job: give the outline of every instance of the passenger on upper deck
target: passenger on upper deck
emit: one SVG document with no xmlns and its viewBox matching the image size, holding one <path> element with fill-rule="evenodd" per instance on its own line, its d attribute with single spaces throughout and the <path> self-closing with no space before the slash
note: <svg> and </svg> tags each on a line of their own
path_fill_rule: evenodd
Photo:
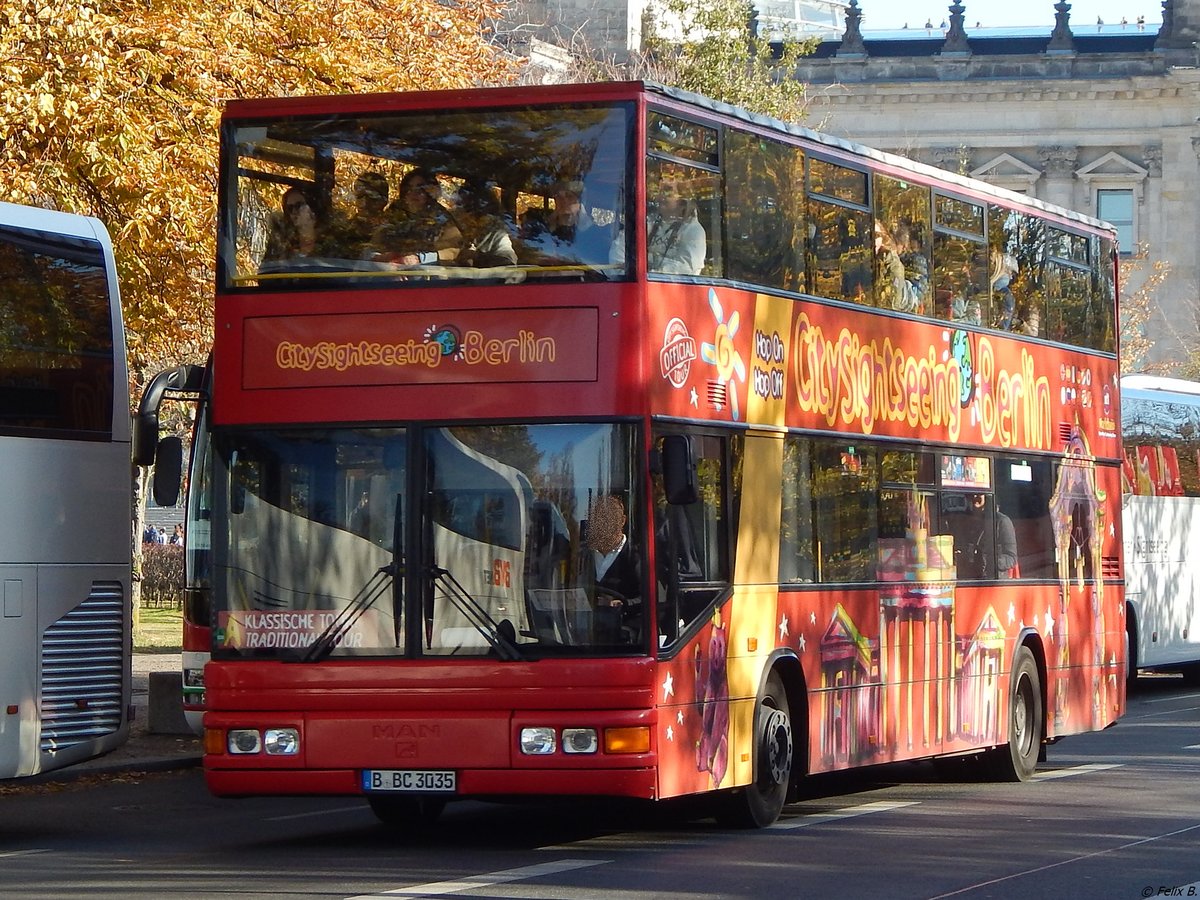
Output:
<svg viewBox="0 0 1200 900">
<path fill-rule="evenodd" d="M 894 230 L 890 230 L 878 219 L 875 223 L 875 253 L 876 263 L 875 286 L 879 306 L 904 312 L 923 313 L 929 281 L 928 274 L 928 264 L 923 254 L 913 250 L 909 226 L 905 223 L 897 223 Z"/>
<path fill-rule="evenodd" d="M 365 171 L 358 175 L 353 184 L 354 215 L 346 221 L 341 235 L 343 247 L 340 254 L 343 258 L 354 259 L 359 257 L 370 247 L 374 233 L 383 223 L 389 196 L 389 186 L 386 178 L 381 172 Z"/>
<path fill-rule="evenodd" d="M 464 245 L 456 260 L 458 265 L 481 267 L 516 265 L 517 256 L 508 227 L 499 214 L 499 206 L 494 195 L 486 184 L 467 179 L 458 190 L 459 210 L 455 218 L 463 232 Z"/>
<path fill-rule="evenodd" d="M 989 279 L 992 292 L 999 296 L 998 310 L 994 327 L 1006 331 L 1012 329 L 1016 302 L 1011 286 L 1013 280 L 1019 271 L 1019 265 L 1015 255 L 1000 249 L 994 249 L 990 255 L 990 275 Z"/>
<path fill-rule="evenodd" d="M 650 270 L 669 274 L 700 275 L 706 257 L 707 235 L 697 216 L 695 200 L 682 197 L 680 183 L 665 180 L 661 183 L 657 215 L 648 222 L 648 264 Z"/>
<path fill-rule="evenodd" d="M 684 197 L 686 192 L 683 181 L 678 179 L 666 165 L 658 171 L 651 171 L 648 161 L 647 182 L 647 196 L 657 198 L 657 208 L 647 215 L 647 246 L 649 271 L 681 275 L 699 275 L 704 267 L 707 245 L 707 233 L 699 221 L 694 199 Z M 625 262 L 625 238 L 623 233 L 618 233 L 611 247 L 610 262 L 620 264 Z"/>
<path fill-rule="evenodd" d="M 263 262 L 267 262 L 314 256 L 317 251 L 317 218 L 314 204 L 304 190 L 298 186 L 293 185 L 286 190 L 282 197 L 281 210 L 272 217 Z"/>
<path fill-rule="evenodd" d="M 581 262 L 596 263 L 604 261 L 608 254 L 608 236 L 594 223 L 583 202 L 584 188 L 582 181 L 563 178 L 552 187 L 550 196 L 555 205 L 544 219 L 535 214 L 528 215 L 523 226 L 521 237 L 536 262 L 544 264 Z"/>
<path fill-rule="evenodd" d="M 461 231 L 448 212 L 436 199 L 441 186 L 432 172 L 421 168 L 414 168 L 405 175 L 400 184 L 399 195 L 386 211 L 386 221 L 375 232 L 372 238 L 372 258 L 407 265 L 435 265 L 452 261 L 457 257 L 462 241 Z"/>
</svg>

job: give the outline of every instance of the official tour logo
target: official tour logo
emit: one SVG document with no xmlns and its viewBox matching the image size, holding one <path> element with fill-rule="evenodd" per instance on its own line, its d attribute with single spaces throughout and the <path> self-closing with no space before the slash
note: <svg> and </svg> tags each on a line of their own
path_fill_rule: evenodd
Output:
<svg viewBox="0 0 1200 900">
<path fill-rule="evenodd" d="M 676 316 L 668 322 L 665 329 L 663 346 L 660 352 L 660 361 L 662 377 L 667 380 L 676 388 L 682 388 L 687 382 L 692 362 L 697 358 L 696 342 L 689 334 L 683 321 Z"/>
</svg>

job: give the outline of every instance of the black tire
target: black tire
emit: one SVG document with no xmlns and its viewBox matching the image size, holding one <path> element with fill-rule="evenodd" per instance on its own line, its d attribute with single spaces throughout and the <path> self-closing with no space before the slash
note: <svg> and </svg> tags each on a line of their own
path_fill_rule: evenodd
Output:
<svg viewBox="0 0 1200 900">
<path fill-rule="evenodd" d="M 1126 675 L 1126 682 L 1128 688 L 1136 684 L 1138 673 L 1137 646 L 1138 642 L 1137 629 L 1137 624 L 1128 605 L 1126 605 L 1126 636 L 1127 640 Z"/>
<path fill-rule="evenodd" d="M 778 675 L 773 671 L 768 677 L 763 694 L 755 709 L 754 758 L 753 783 L 722 798 L 717 818 L 722 825 L 741 828 L 762 828 L 773 824 L 778 818 L 786 801 L 792 778 L 795 746 L 786 691 Z"/>
<path fill-rule="evenodd" d="M 433 825 L 445 808 L 446 800 L 424 797 L 397 797 L 369 795 L 367 799 L 371 809 L 381 823 L 391 828 L 404 831 L 416 831 Z"/>
<path fill-rule="evenodd" d="M 1044 707 L 1040 675 L 1032 653 L 1027 646 L 1018 649 L 1010 679 L 1009 702 L 1009 737 L 1007 745 L 989 752 L 988 756 L 994 765 L 997 780 L 1022 782 L 1030 780 L 1036 768 L 1041 748 L 1044 719 Z"/>
</svg>

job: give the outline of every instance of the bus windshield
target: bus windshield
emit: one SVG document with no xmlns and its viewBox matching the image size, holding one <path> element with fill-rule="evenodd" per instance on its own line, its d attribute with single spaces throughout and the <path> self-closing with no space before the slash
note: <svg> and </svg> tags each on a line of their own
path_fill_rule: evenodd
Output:
<svg viewBox="0 0 1200 900">
<path fill-rule="evenodd" d="M 213 527 L 214 570 L 226 589 L 216 592 L 214 654 L 316 660 L 325 656 L 499 655 L 506 659 L 646 650 L 641 563 L 646 543 L 633 467 L 636 430 L 628 424 L 580 424 L 468 426 L 417 429 L 333 429 L 233 432 L 215 435 L 217 502 L 228 505 Z M 419 484 L 408 501 L 410 482 Z"/>
<path fill-rule="evenodd" d="M 632 105 L 615 105 L 426 112 L 367 116 L 292 117 L 227 123 L 226 195 L 229 199 L 221 237 L 221 287 L 262 291 L 408 285 L 450 281 L 519 282 L 531 277 L 597 280 L 626 278 L 624 240 L 626 181 L 632 158 Z"/>
</svg>

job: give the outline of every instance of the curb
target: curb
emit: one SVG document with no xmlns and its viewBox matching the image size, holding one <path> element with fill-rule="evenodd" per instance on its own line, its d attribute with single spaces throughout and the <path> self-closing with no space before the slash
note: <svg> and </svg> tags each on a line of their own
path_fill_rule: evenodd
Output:
<svg viewBox="0 0 1200 900">
<path fill-rule="evenodd" d="M 200 755 L 166 758 L 148 759 L 106 763 L 102 761 L 90 765 L 87 761 L 59 769 L 41 773 L 21 779 L 21 783 L 27 785 L 36 785 L 52 783 L 65 783 L 83 780 L 91 776 L 98 776 L 138 773 L 158 773 L 199 767 L 203 759 Z"/>
</svg>

